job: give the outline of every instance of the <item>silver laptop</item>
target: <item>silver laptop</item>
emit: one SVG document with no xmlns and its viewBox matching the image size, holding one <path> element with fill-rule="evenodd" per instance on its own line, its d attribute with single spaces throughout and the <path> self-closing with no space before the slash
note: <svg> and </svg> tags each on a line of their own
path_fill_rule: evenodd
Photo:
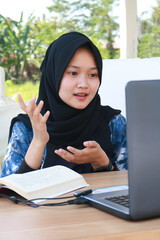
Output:
<svg viewBox="0 0 160 240">
<path fill-rule="evenodd" d="M 126 219 L 137 220 L 160 216 L 160 80 L 146 80 L 144 81 L 132 81 L 127 84 L 126 89 L 126 107 L 127 129 L 127 140 L 128 162 L 128 185 L 97 189 L 93 189 L 92 193 L 81 197 L 86 199 L 90 205 L 119 217 Z"/>
</svg>

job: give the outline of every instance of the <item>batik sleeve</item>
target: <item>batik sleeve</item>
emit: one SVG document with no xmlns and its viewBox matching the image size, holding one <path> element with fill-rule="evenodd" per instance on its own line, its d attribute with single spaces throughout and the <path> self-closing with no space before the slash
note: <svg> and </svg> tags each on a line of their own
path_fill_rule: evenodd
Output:
<svg viewBox="0 0 160 240">
<path fill-rule="evenodd" d="M 114 158 L 112 159 L 115 163 L 118 170 L 126 170 L 128 169 L 127 152 L 127 147 L 126 130 L 126 119 L 120 114 L 118 115 L 112 119 L 109 125 L 111 133 L 111 141 L 113 145 L 114 149 Z"/>
</svg>

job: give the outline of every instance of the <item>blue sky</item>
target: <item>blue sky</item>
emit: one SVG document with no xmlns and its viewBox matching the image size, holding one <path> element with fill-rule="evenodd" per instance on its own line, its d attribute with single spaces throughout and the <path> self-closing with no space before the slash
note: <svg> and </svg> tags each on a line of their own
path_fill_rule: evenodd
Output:
<svg viewBox="0 0 160 240">
<path fill-rule="evenodd" d="M 35 16 L 42 16 L 43 13 L 49 14 L 48 11 L 47 9 L 46 11 L 46 7 L 52 5 L 52 0 L 41 0 L 43 1 L 35 0 L 29 0 L 25 1 L 21 0 L 4 0 L 1 2 L 0 9 L 0 14 L 1 14 L 5 17 L 9 17 L 13 19 L 18 21 L 20 18 L 21 13 L 23 10 L 24 14 L 24 19 L 25 21 L 32 12 L 33 12 Z M 144 11 L 148 11 L 148 14 L 151 14 L 151 8 L 156 5 L 156 0 L 137 0 L 137 8 L 138 16 Z"/>
</svg>

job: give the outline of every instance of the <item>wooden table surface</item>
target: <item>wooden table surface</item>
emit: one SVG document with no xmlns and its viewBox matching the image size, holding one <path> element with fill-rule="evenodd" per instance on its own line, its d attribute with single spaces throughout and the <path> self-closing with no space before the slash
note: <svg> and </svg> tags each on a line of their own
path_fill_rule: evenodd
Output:
<svg viewBox="0 0 160 240">
<path fill-rule="evenodd" d="M 104 212 L 84 204 L 85 205 L 70 205 L 55 207 L 47 207 L 33 208 L 21 205 L 14 204 L 8 200 L 0 198 L 0 240 L 10 239 L 23 240 L 30 239 L 28 240 L 46 239 L 44 240 L 54 239 L 52 240 L 60 239 L 64 240 L 69 239 L 69 240 L 73 239 L 104 240 L 112 239 L 121 240 L 137 240 L 160 239 L 160 218 L 152 219 L 143 221 L 133 222 L 120 219 Z M 116 185 L 127 184 L 127 171 L 120 171 L 118 172 L 108 172 L 88 174 L 83 175 L 86 181 L 90 184 L 90 188 L 97 188 Z"/>
</svg>

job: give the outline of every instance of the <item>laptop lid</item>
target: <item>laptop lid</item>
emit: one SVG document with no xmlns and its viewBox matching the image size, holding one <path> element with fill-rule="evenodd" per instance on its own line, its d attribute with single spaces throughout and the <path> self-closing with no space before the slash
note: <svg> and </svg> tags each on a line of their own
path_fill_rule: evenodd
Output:
<svg viewBox="0 0 160 240">
<path fill-rule="evenodd" d="M 128 168 L 129 193 L 130 199 L 130 212 L 131 218 L 136 219 L 146 218 L 156 216 L 160 216 L 160 80 L 148 80 L 144 81 L 132 81 L 127 84 L 126 89 L 126 99 L 127 133 Z"/>
<path fill-rule="evenodd" d="M 127 84 L 126 89 L 126 104 L 127 126 L 127 140 L 128 162 L 128 173 L 129 189 L 125 186 L 118 186 L 107 188 L 93 190 L 92 194 L 82 197 L 87 199 L 89 204 L 97 208 L 122 218 L 135 220 L 153 217 L 160 216 L 160 80 L 148 80 L 146 81 L 132 81 Z M 129 197 L 130 207 L 128 208 L 107 200 L 108 198 L 113 196 L 127 194 L 129 190 Z"/>
</svg>

